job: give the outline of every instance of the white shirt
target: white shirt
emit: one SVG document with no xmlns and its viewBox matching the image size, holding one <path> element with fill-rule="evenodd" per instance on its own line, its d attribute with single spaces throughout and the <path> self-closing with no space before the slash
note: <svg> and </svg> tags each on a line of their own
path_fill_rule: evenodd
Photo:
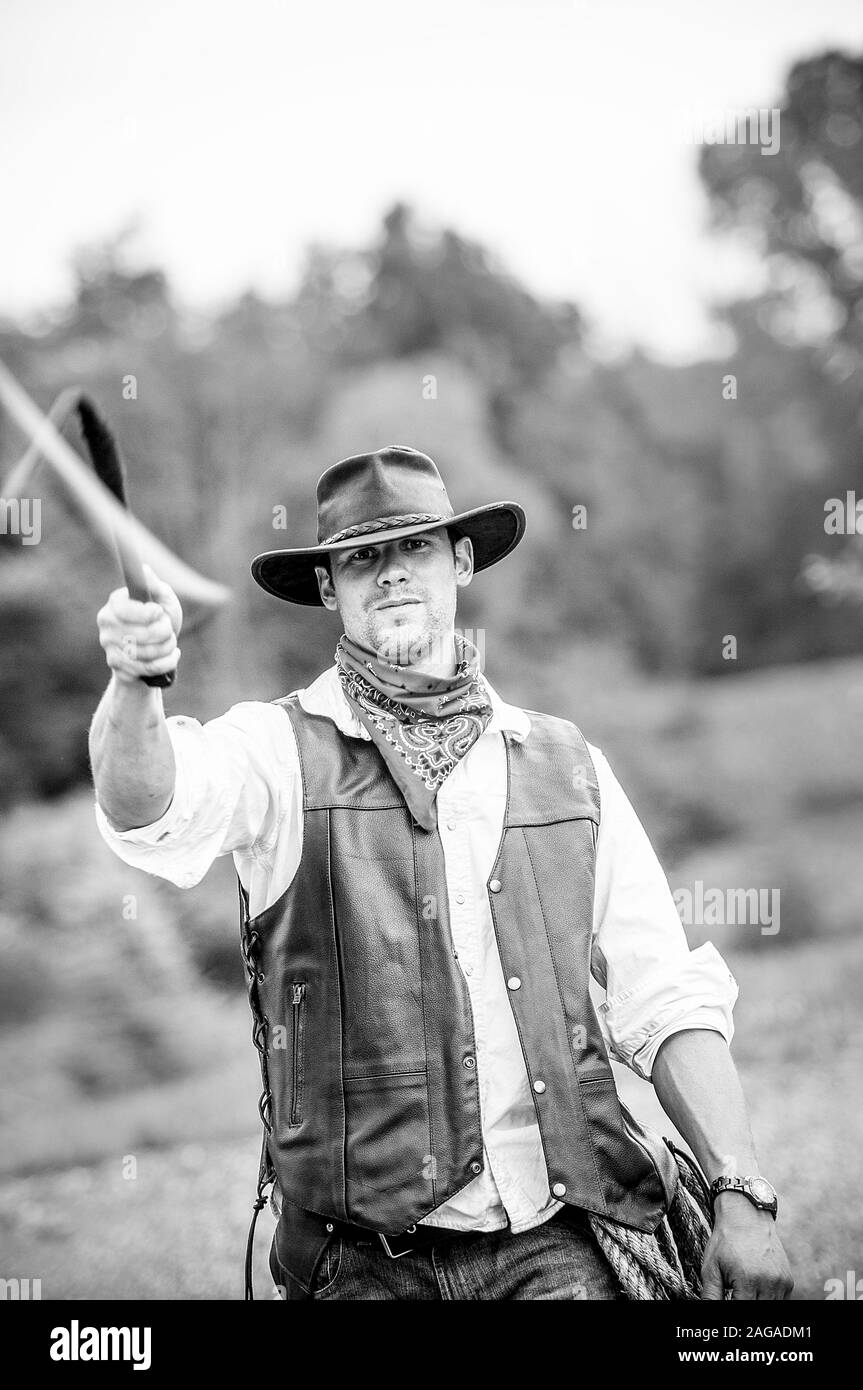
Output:
<svg viewBox="0 0 863 1390">
<path fill-rule="evenodd" d="M 551 1197 L 538 1124 L 485 891 L 501 837 L 506 799 L 506 757 L 502 729 L 522 741 L 531 734 L 527 712 L 501 701 L 484 675 L 494 714 L 484 732 L 444 782 L 437 795 L 438 821 L 444 851 L 451 933 L 473 1007 L 485 1170 L 423 1222 L 468 1231 L 490 1231 L 508 1224 L 515 1234 L 544 1222 L 563 1204 Z M 191 718 L 173 715 L 167 721 L 176 761 L 175 795 L 166 813 L 151 825 L 119 833 L 96 802 L 97 825 L 107 843 L 125 862 L 187 888 L 199 883 L 217 856 L 231 851 L 254 916 L 280 899 L 300 864 L 303 837 L 302 784 L 294 731 L 284 710 L 266 702 L 242 702 L 204 725 Z M 601 813 L 597 847 L 591 974 L 607 992 L 598 1016 L 609 1053 L 648 1081 L 660 1044 L 677 1030 L 696 1028 L 716 1029 L 730 1044 L 737 983 L 710 942 L 690 952 L 668 883 L 645 832 L 600 749 L 588 744 L 599 784 Z M 297 696 L 306 712 L 328 716 L 347 737 L 370 738 L 345 699 L 334 665 Z"/>
</svg>

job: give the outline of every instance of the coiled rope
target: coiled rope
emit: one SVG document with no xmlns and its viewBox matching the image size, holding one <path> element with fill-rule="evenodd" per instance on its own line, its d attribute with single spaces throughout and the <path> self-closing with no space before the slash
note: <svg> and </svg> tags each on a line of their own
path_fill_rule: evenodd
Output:
<svg viewBox="0 0 863 1390">
<path fill-rule="evenodd" d="M 701 1269 L 712 1226 L 708 1191 L 702 1175 L 692 1160 L 666 1138 L 665 1142 L 677 1160 L 679 1180 L 673 1201 L 655 1232 L 650 1234 L 592 1214 L 588 1217 L 591 1228 L 626 1297 L 632 1300 L 699 1300 L 701 1296 Z"/>
</svg>

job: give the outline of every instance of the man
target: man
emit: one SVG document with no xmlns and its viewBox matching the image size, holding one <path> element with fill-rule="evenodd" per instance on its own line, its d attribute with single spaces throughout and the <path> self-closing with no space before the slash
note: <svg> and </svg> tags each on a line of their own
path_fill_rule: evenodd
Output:
<svg viewBox="0 0 863 1390">
<path fill-rule="evenodd" d="M 679 1173 L 669 1148 L 618 1102 L 609 1053 L 649 1080 L 714 1187 L 715 1222 L 702 1267 L 703 1297 L 783 1298 L 792 1288 L 787 1263 L 775 1233 L 776 1195 L 761 1176 L 729 1047 L 736 985 L 711 944 L 689 953 L 669 888 L 641 825 L 603 756 L 571 723 L 505 704 L 480 671 L 477 653 L 455 630 L 457 591 L 515 547 L 525 529 L 522 508 L 504 501 L 456 514 L 433 460 L 411 449 L 393 446 L 335 463 L 318 481 L 318 545 L 260 554 L 251 565 L 255 580 L 278 599 L 337 610 L 344 629 L 334 664 L 307 688 L 273 703 L 243 702 L 208 724 L 164 715 L 161 696 L 140 677 L 176 669 L 181 615 L 175 594 L 151 575 L 157 604 L 134 603 L 118 589 L 99 614 L 100 639 L 113 675 L 90 731 L 99 828 L 124 860 L 189 888 L 221 853 L 233 852 L 244 906 L 244 948 L 264 1084 L 262 1184 L 272 1177 L 283 1199 L 269 1265 L 285 1297 L 329 1299 L 612 1299 L 622 1295 L 590 1224 L 599 1216 L 634 1232 L 653 1233 L 675 1198 Z M 598 1014 L 589 996 L 590 973 L 608 992 Z"/>
</svg>

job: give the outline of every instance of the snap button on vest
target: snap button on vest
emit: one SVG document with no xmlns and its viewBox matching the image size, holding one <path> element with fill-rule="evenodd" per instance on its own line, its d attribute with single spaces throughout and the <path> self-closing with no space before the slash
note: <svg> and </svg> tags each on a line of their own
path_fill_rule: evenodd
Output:
<svg viewBox="0 0 863 1390">
<path fill-rule="evenodd" d="M 552 1191 L 555 1196 L 562 1197 L 566 1192 L 566 1186 L 563 1182 L 558 1182 L 553 1185 Z"/>
<path fill-rule="evenodd" d="M 476 1066 L 476 1061 L 475 1056 L 469 1055 L 463 1059 L 463 1066 L 467 1068 L 472 1068 Z"/>
<path fill-rule="evenodd" d="M 521 987 L 521 979 L 516 976 L 508 978 L 507 984 L 509 989 L 516 990 Z"/>
<path fill-rule="evenodd" d="M 502 886 L 501 880 L 495 878 L 490 881 L 489 886 L 490 891 L 494 893 L 500 893 Z"/>
<path fill-rule="evenodd" d="M 533 1089 L 539 1093 L 543 1093 L 546 1089 L 546 1084 L 541 1080 L 536 1080 L 533 1084 Z"/>
<path fill-rule="evenodd" d="M 470 1170 L 475 1174 L 479 1174 L 482 1170 L 482 1164 L 477 1161 L 473 1161 L 470 1165 Z"/>
</svg>

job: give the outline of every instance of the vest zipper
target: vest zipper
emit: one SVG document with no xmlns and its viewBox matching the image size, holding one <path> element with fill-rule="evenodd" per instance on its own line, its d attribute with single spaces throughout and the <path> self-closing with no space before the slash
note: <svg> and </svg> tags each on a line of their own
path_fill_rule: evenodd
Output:
<svg viewBox="0 0 863 1390">
<path fill-rule="evenodd" d="M 300 1124 L 302 1119 L 301 1090 L 303 1079 L 302 1054 L 304 1039 L 304 1002 L 306 986 L 305 982 L 294 982 L 291 986 L 292 1028 L 292 1062 L 290 1118 L 289 1122 L 292 1126 Z"/>
</svg>

